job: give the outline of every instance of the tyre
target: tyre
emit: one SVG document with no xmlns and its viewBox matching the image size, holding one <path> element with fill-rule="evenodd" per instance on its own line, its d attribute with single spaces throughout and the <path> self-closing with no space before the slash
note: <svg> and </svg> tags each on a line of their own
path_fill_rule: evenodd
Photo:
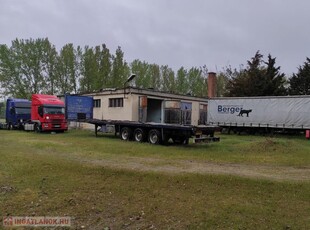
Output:
<svg viewBox="0 0 310 230">
<path fill-rule="evenodd" d="M 123 140 L 127 141 L 131 140 L 132 136 L 132 131 L 131 129 L 127 127 L 123 127 L 121 130 L 120 134 L 120 138 Z"/>
<path fill-rule="evenodd" d="M 149 143 L 154 144 L 160 144 L 161 142 L 161 135 L 159 131 L 160 130 L 153 129 L 149 131 L 148 138 Z"/>
<path fill-rule="evenodd" d="M 35 124 L 34 129 L 34 130 L 36 133 L 40 133 L 41 131 L 41 126 L 39 124 Z"/>
<path fill-rule="evenodd" d="M 7 126 L 7 130 L 12 130 L 12 124 L 10 122 Z"/>
<path fill-rule="evenodd" d="M 134 130 L 134 140 L 138 142 L 144 142 L 146 138 L 146 136 L 144 130 L 140 128 L 138 128 Z"/>
</svg>

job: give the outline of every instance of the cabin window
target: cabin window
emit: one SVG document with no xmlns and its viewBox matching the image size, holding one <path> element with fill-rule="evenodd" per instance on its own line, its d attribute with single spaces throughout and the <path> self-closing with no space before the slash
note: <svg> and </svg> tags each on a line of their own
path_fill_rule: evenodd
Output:
<svg viewBox="0 0 310 230">
<path fill-rule="evenodd" d="M 109 107 L 123 107 L 123 98 L 110 98 L 109 101 Z"/>
<path fill-rule="evenodd" d="M 190 125 L 191 123 L 192 107 L 192 103 L 186 102 L 181 102 L 181 116 L 182 124 L 186 125 Z"/>
<path fill-rule="evenodd" d="M 96 108 L 100 108 L 101 106 L 101 99 L 94 99 L 93 107 Z"/>
</svg>

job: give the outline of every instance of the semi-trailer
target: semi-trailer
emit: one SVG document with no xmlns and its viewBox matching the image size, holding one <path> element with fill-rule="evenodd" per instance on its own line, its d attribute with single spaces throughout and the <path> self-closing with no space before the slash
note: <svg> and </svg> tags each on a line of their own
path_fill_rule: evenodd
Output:
<svg viewBox="0 0 310 230">
<path fill-rule="evenodd" d="M 115 135 L 117 135 L 123 140 L 128 141 L 132 140 L 138 142 L 148 142 L 151 144 L 167 144 L 170 140 L 177 144 L 188 144 L 190 138 L 194 138 L 194 143 L 202 142 L 217 141 L 221 140 L 217 137 L 214 137 L 214 133 L 217 127 L 213 126 L 209 126 L 203 125 L 195 126 L 191 125 L 171 124 L 162 123 L 146 122 L 131 121 L 119 120 L 109 120 L 89 119 L 88 123 L 95 125 L 95 135 L 97 136 L 99 131 L 106 130 L 108 126 L 114 126 Z"/>
<path fill-rule="evenodd" d="M 278 131 L 293 132 L 306 130 L 310 130 L 310 96 L 267 96 L 263 97 L 247 97 L 213 98 L 209 99 L 208 103 L 207 124 L 212 125 L 216 125 L 226 129 L 229 133 L 231 131 L 239 133 L 245 131 L 250 132 L 269 132 Z"/>
</svg>

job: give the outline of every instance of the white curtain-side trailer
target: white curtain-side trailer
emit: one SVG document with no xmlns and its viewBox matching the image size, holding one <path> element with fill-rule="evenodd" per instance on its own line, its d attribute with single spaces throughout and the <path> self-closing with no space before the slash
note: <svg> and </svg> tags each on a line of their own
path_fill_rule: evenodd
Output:
<svg viewBox="0 0 310 230">
<path fill-rule="evenodd" d="M 310 96 L 275 96 L 273 97 L 259 97 L 213 98 L 209 100 L 208 107 L 207 122 L 211 125 L 217 125 L 223 128 L 227 128 L 230 130 L 239 132 L 244 130 L 251 131 L 259 130 L 260 131 L 287 130 L 287 131 L 308 130 L 310 129 Z"/>
</svg>

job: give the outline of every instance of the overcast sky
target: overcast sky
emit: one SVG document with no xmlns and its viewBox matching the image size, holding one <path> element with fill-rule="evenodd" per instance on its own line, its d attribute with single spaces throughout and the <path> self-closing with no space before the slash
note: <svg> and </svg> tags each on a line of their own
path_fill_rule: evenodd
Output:
<svg viewBox="0 0 310 230">
<path fill-rule="evenodd" d="M 237 68 L 251 58 L 259 49 L 266 59 L 269 53 L 277 59 L 277 65 L 281 65 L 281 70 L 289 75 L 293 72 L 297 72 L 297 67 L 302 64 L 310 54 L 310 0 L 232 0 L 190 0 L 95 0 L 0 0 L 0 44 L 10 45 L 13 39 L 46 38 L 59 49 L 67 43 L 84 46 L 85 45 L 93 46 L 105 43 L 113 54 L 119 45 L 124 52 L 127 62 L 137 59 L 162 65 L 168 65 L 176 70 L 182 66 L 187 68 L 206 65 L 210 71 L 218 71 L 222 68 L 229 65 Z"/>
</svg>

